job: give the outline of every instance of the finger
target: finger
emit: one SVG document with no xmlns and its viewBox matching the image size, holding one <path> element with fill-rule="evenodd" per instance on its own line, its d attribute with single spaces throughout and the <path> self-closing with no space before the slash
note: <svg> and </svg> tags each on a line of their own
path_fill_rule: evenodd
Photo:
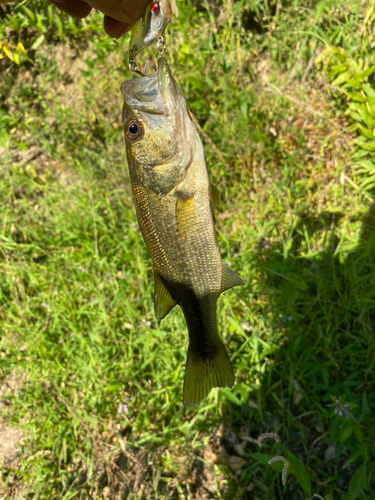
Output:
<svg viewBox="0 0 375 500">
<path fill-rule="evenodd" d="M 86 0 L 88 4 L 100 11 L 106 15 L 123 23 L 133 23 L 140 18 L 143 14 L 147 5 L 152 0 Z"/>
<path fill-rule="evenodd" d="M 125 23 L 117 20 L 111 17 L 106 15 L 104 18 L 104 27 L 105 31 L 110 37 L 115 38 L 119 38 L 127 33 L 132 27 L 135 23 Z"/>
<path fill-rule="evenodd" d="M 147 5 L 149 4 L 151 0 L 126 0 L 122 2 L 121 7 L 124 14 L 128 16 L 133 20 L 135 21 L 139 19 L 143 14 L 145 10 Z"/>
<path fill-rule="evenodd" d="M 89 14 L 91 10 L 91 6 L 85 2 L 80 0 L 49 0 L 49 2 L 56 6 L 62 11 L 74 17 L 80 18 L 84 18 Z"/>
</svg>

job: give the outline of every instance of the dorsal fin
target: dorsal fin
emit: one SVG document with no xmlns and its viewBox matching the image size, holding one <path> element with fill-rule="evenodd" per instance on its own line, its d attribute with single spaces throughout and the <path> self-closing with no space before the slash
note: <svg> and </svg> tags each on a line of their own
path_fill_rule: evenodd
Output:
<svg viewBox="0 0 375 500">
<path fill-rule="evenodd" d="M 210 186 L 212 203 L 214 207 L 218 207 L 222 205 L 223 203 L 222 197 L 217 187 L 212 183 L 210 183 Z"/>
<path fill-rule="evenodd" d="M 154 268 L 154 306 L 155 314 L 157 319 L 163 319 L 176 304 L 176 303 L 168 291 L 163 282 L 158 272 Z"/>
<path fill-rule="evenodd" d="M 233 271 L 230 269 L 228 265 L 224 262 L 222 262 L 222 277 L 221 292 L 223 292 L 235 286 L 245 284 L 244 280 Z"/>
</svg>

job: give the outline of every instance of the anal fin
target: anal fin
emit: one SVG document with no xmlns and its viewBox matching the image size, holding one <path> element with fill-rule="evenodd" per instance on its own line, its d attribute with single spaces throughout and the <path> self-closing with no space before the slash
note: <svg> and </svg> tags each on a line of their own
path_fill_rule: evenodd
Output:
<svg viewBox="0 0 375 500">
<path fill-rule="evenodd" d="M 172 297 L 165 286 L 159 273 L 154 268 L 154 306 L 155 314 L 157 319 L 163 319 L 170 311 L 176 304 L 175 300 Z"/>
<path fill-rule="evenodd" d="M 230 269 L 228 265 L 224 262 L 222 262 L 222 276 L 221 293 L 235 286 L 241 285 L 245 284 L 244 280 L 233 271 Z"/>
</svg>

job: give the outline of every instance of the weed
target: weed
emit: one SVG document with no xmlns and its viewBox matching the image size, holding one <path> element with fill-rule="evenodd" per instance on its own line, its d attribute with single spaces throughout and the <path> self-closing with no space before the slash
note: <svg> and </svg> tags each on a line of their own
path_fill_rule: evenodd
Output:
<svg viewBox="0 0 375 500">
<path fill-rule="evenodd" d="M 342 175 L 345 166 L 373 159 L 355 134 L 372 133 L 372 119 L 370 59 L 359 59 L 357 42 L 372 19 L 370 9 L 364 17 L 358 2 L 254 2 L 200 2 L 196 9 L 186 2 L 179 2 L 180 19 L 168 28 L 167 58 L 204 135 L 206 155 L 212 179 L 227 198 L 217 214 L 217 228 L 223 259 L 247 281 L 243 288 L 225 293 L 219 300 L 218 323 L 236 371 L 235 388 L 215 390 L 199 408 L 186 411 L 180 402 L 188 335 L 182 314 L 176 307 L 160 325 L 154 318 L 152 303 L 152 266 L 136 223 L 127 172 L 120 121 L 120 83 L 130 77 L 125 56 L 127 39 L 112 41 L 102 34 L 98 13 L 78 22 L 37 1 L 1 10 L 2 71 L 0 125 L 1 180 L 0 185 L 0 353 L 1 419 L 25 432 L 18 446 L 18 467 L 5 463 L 0 483 L 9 498 L 140 498 L 305 499 L 370 498 L 374 483 L 374 289 L 374 210 L 363 193 L 373 186 L 360 171 L 352 181 L 359 189 L 350 188 Z M 315 60 L 319 54 L 337 95 L 314 70 Z M 6 385 L 17 373 L 21 381 L 15 389 Z M 332 83 L 349 69 L 355 77 Z M 367 156 L 355 157 L 363 149 Z"/>
</svg>

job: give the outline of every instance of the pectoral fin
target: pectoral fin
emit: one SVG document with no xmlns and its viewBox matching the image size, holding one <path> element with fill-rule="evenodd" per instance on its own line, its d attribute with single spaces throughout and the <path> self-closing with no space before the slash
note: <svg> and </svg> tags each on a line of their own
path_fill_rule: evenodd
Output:
<svg viewBox="0 0 375 500">
<path fill-rule="evenodd" d="M 184 193 L 186 192 L 177 191 L 176 194 L 177 198 L 176 207 L 176 224 L 179 235 L 183 241 L 187 241 L 191 235 L 191 228 L 195 226 L 197 215 L 197 211 L 194 196 L 194 194 Z"/>
<path fill-rule="evenodd" d="M 222 276 L 221 293 L 235 286 L 245 284 L 244 280 L 238 276 L 235 272 L 230 269 L 228 265 L 224 262 L 222 262 Z"/>
<path fill-rule="evenodd" d="M 176 304 L 176 303 L 168 291 L 163 282 L 158 272 L 154 268 L 154 304 L 155 314 L 157 319 L 163 319 Z"/>
</svg>

